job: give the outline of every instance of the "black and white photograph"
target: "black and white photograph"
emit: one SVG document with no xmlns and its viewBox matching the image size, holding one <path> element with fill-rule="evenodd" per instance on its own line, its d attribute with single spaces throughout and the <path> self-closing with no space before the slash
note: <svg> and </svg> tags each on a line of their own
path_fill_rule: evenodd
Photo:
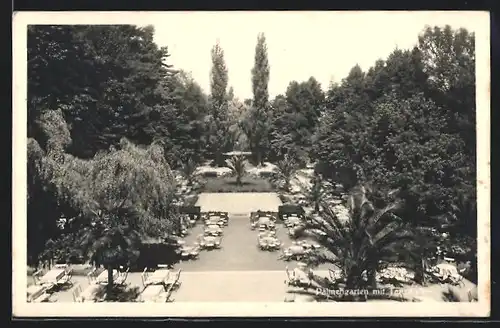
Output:
<svg viewBox="0 0 500 328">
<path fill-rule="evenodd" d="M 13 192 L 13 314 L 21 316 L 270 316 L 277 315 L 300 316 L 487 316 L 490 310 L 489 15 L 485 12 L 379 12 L 375 11 L 195 12 L 30 12 L 14 14 Z"/>
</svg>

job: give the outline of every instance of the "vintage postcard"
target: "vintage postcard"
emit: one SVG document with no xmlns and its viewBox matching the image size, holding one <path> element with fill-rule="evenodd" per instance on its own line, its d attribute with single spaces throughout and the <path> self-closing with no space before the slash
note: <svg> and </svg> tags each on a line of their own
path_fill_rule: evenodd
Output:
<svg viewBox="0 0 500 328">
<path fill-rule="evenodd" d="M 490 311 L 490 119 L 489 14 L 485 12 L 333 12 L 20 12 L 13 14 L 13 317 L 153 316 L 158 317 L 236 316 L 488 316 Z"/>
</svg>

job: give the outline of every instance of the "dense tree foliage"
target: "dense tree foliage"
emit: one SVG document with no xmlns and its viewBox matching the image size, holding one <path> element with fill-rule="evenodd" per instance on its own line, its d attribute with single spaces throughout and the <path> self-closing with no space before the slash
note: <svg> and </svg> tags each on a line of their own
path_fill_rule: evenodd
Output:
<svg viewBox="0 0 500 328">
<path fill-rule="evenodd" d="M 140 214 L 142 220 L 156 220 L 169 217 L 170 199 L 158 199 L 158 197 L 170 197 L 171 189 L 160 190 L 153 186 L 157 183 L 169 189 L 172 183 L 169 177 L 169 164 L 177 165 L 177 160 L 192 154 L 199 154 L 204 147 L 200 137 L 204 130 L 204 117 L 206 113 L 207 99 L 195 82 L 184 75 L 175 76 L 176 71 L 164 62 L 169 57 L 166 48 L 159 48 L 153 41 L 153 28 L 127 25 L 99 26 L 74 25 L 70 26 L 34 25 L 28 28 L 28 227 L 29 241 L 28 250 L 30 261 L 36 264 L 47 240 L 59 240 L 62 233 L 56 222 L 63 216 L 67 220 L 78 218 L 78 222 L 95 218 L 97 213 L 115 212 L 111 205 L 111 190 L 118 193 L 127 191 L 125 185 L 130 184 L 129 194 L 117 196 L 124 201 L 125 210 Z M 138 145 L 148 146 L 147 150 L 119 142 L 125 138 Z M 142 226 L 154 229 L 155 225 L 147 223 Z M 136 208 L 141 204 L 147 208 Z M 133 188 L 133 183 L 141 183 Z"/>
<path fill-rule="evenodd" d="M 119 143 L 123 136 L 138 144 L 149 144 L 152 140 L 163 136 L 157 133 L 159 129 L 155 116 L 172 109 L 170 95 L 165 92 L 172 70 L 165 62 L 169 55 L 166 48 L 158 48 L 153 41 L 153 27 L 141 28 L 129 25 L 104 26 L 98 25 L 74 25 L 72 26 L 30 26 L 28 33 L 28 59 L 29 75 L 28 79 L 29 135 L 38 139 L 36 130 L 33 124 L 42 109 L 61 109 L 69 125 L 72 138 L 71 153 L 81 157 L 91 157 L 98 151 Z"/>
<path fill-rule="evenodd" d="M 284 98 L 278 97 L 274 100 L 273 117 L 273 125 L 270 133 L 271 143 L 271 154 L 277 158 L 281 158 L 286 154 L 293 156 L 298 163 L 303 164 L 307 163 L 312 144 L 312 136 L 318 123 L 324 104 L 324 94 L 320 85 L 313 76 L 309 80 L 301 83 L 294 81 L 289 84 Z"/>
<path fill-rule="evenodd" d="M 246 118 L 241 124 L 241 128 L 247 137 L 250 149 L 254 154 L 256 164 L 261 164 L 269 147 L 269 127 L 270 110 L 268 86 L 270 77 L 270 67 L 268 59 L 267 45 L 265 35 L 262 33 L 258 36 L 255 50 L 254 65 L 251 71 L 253 97 L 250 109 Z"/>
<path fill-rule="evenodd" d="M 228 84 L 228 70 L 225 63 L 224 51 L 218 42 L 212 49 L 211 53 L 212 59 L 211 79 L 210 84 L 211 90 L 210 105 L 210 111 L 207 119 L 208 127 L 208 146 L 212 155 L 216 165 L 220 166 L 224 166 L 225 162 L 222 154 L 232 148 L 232 139 L 229 132 L 228 101 L 229 101 L 227 92 Z"/>
<path fill-rule="evenodd" d="M 344 283 L 346 288 L 351 290 L 376 287 L 375 275 L 378 270 L 391 263 L 417 258 L 418 248 L 408 246 L 407 241 L 414 241 L 414 234 L 407 224 L 395 214 L 400 204 L 396 199 L 382 208 L 375 207 L 371 200 L 369 188 L 362 186 L 353 190 L 349 196 L 348 207 L 350 215 L 350 220 L 344 221 L 340 220 L 335 213 L 326 206 L 322 216 L 315 216 L 299 233 L 312 237 L 325 247 L 312 251 L 307 257 L 307 261 L 314 265 L 329 263 L 341 268 L 342 273 L 338 282 Z"/>
<path fill-rule="evenodd" d="M 63 261 L 77 258 L 86 258 L 114 268 L 120 263 L 125 264 L 132 260 L 128 251 L 137 251 L 141 238 L 152 238 L 165 237 L 172 232 L 177 220 L 176 212 L 172 204 L 174 195 L 175 181 L 164 155 L 162 146 L 152 144 L 146 148 L 138 147 L 123 139 L 116 149 L 101 151 L 91 159 L 80 159 L 63 152 L 70 143 L 69 132 L 60 111 L 47 111 L 41 115 L 41 128 L 48 137 L 48 149 L 45 153 L 34 139 L 29 138 L 28 157 L 28 167 L 30 171 L 28 193 L 28 221 L 29 233 L 37 234 L 37 238 L 29 238 L 34 244 L 28 244 L 28 251 L 34 262 L 38 261 L 45 242 L 48 239 L 53 246 L 45 249 L 51 256 Z M 45 200 L 50 200 L 49 206 L 39 203 Z M 136 241 L 132 242 L 133 236 L 137 236 Z"/>
<path fill-rule="evenodd" d="M 347 189 L 361 182 L 369 181 L 388 190 L 397 189 L 405 202 L 404 218 L 416 224 L 453 224 L 469 228 L 463 231 L 474 235 L 476 222 L 475 204 L 475 144 L 474 55 L 474 35 L 464 30 L 454 31 L 449 27 L 442 28 L 426 28 L 419 38 L 418 46 L 411 50 L 394 50 L 387 59 L 378 61 L 365 73 L 356 65 L 340 85 L 332 85 L 327 94 L 325 114 L 320 120 L 313 144 L 313 152 L 320 162 L 324 175 L 342 182 Z"/>
<path fill-rule="evenodd" d="M 464 29 L 454 30 L 450 27 L 425 27 L 412 50 L 397 49 L 365 71 L 356 64 L 345 78 L 324 90 L 314 76 L 305 81 L 291 81 L 282 94 L 269 99 L 270 64 L 265 35 L 258 34 L 251 77 L 253 97 L 242 101 L 235 96 L 229 81 L 223 48 L 217 43 L 211 51 L 210 96 L 206 95 L 189 73 L 171 68 L 167 48 L 159 48 L 153 40 L 154 28 L 128 25 L 34 26 L 28 28 L 28 249 L 30 264 L 45 258 L 80 258 L 95 261 L 111 268 L 134 260 L 138 247 L 145 238 L 163 238 L 177 228 L 177 215 L 172 205 L 176 183 L 170 170 L 180 168 L 190 184 L 198 165 L 208 158 L 218 165 L 226 165 L 222 153 L 234 149 L 253 151 L 255 165 L 267 160 L 277 163 L 276 177 L 287 190 L 296 171 L 307 163 L 316 162 L 317 178 L 305 196 L 325 221 L 317 222 L 332 238 L 323 244 L 338 256 L 335 263 L 342 260 L 348 284 L 355 285 L 363 282 L 354 280 L 364 269 L 372 273 L 378 269 L 372 260 L 388 259 L 383 248 L 367 243 L 369 235 L 360 236 L 360 231 L 371 229 L 372 218 L 397 195 L 404 202 L 398 214 L 405 229 L 425 226 L 446 227 L 450 231 L 475 237 L 477 224 L 476 209 L 475 51 L 473 34 Z M 341 184 L 348 190 L 368 183 L 381 192 L 351 208 L 353 220 L 366 223 L 363 229 L 358 226 L 340 232 L 336 219 L 321 202 L 326 196 L 323 180 Z M 239 184 L 244 173 L 243 160 L 229 161 Z M 391 235 L 394 226 L 387 222 L 379 228 Z M 347 250 L 342 243 L 352 245 Z"/>
</svg>

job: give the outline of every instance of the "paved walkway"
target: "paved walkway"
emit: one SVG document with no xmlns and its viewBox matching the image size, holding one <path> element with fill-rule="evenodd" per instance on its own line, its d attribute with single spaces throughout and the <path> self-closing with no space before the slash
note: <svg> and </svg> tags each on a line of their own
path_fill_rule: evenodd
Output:
<svg viewBox="0 0 500 328">
<path fill-rule="evenodd" d="M 286 275 L 283 269 L 280 271 L 226 271 L 184 272 L 180 275 L 182 284 L 178 290 L 172 295 L 176 302 L 283 302 L 288 290 L 285 281 Z M 75 283 L 74 287 L 66 291 L 62 291 L 54 294 L 50 300 L 60 302 L 73 302 L 72 289 L 79 285 L 84 289 L 89 285 L 87 278 L 77 276 L 73 278 Z M 143 290 L 143 287 L 140 273 L 130 273 L 127 280 L 130 290 L 136 289 L 137 293 Z"/>
<path fill-rule="evenodd" d="M 268 211 L 277 211 L 282 202 L 281 201 L 276 193 L 254 193 L 247 192 L 243 193 L 202 193 L 200 194 L 196 205 L 201 207 L 201 211 L 224 211 L 230 213 L 250 213 L 257 210 Z"/>
</svg>

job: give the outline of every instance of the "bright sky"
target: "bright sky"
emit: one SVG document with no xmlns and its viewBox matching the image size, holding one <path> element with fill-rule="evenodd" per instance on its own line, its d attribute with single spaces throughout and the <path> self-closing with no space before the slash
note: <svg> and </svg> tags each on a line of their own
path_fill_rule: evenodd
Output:
<svg viewBox="0 0 500 328">
<path fill-rule="evenodd" d="M 229 85 L 233 86 L 236 97 L 242 99 L 252 97 L 250 72 L 253 65 L 255 47 L 258 33 L 264 31 L 267 41 L 270 69 L 269 92 L 271 96 L 285 92 L 287 86 L 291 80 L 303 81 L 313 76 L 322 84 L 323 90 L 328 87 L 330 80 L 339 81 L 344 78 L 355 64 L 359 64 L 363 70 L 367 70 L 379 57 L 384 59 L 395 47 L 408 48 L 414 45 L 419 34 L 426 24 L 443 26 L 448 24 L 455 28 L 464 27 L 473 32 L 478 22 L 473 13 L 454 12 L 248 12 L 171 12 L 151 17 L 150 24 L 155 25 L 155 41 L 161 46 L 168 46 L 171 56 L 169 62 L 175 67 L 191 72 L 193 77 L 205 91 L 209 92 L 209 73 L 211 66 L 210 50 L 218 39 L 224 51 L 229 74 Z"/>
</svg>

